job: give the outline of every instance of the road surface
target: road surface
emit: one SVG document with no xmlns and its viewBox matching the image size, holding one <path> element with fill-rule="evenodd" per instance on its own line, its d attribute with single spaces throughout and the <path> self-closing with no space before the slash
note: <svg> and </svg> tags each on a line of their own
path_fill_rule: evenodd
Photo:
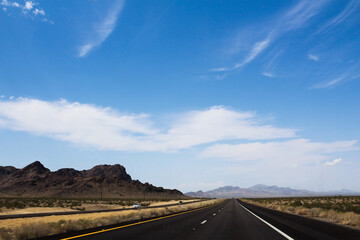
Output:
<svg viewBox="0 0 360 240">
<path fill-rule="evenodd" d="M 247 204 L 235 199 L 230 199 L 214 206 L 207 207 L 199 210 L 194 210 L 187 213 L 183 213 L 133 224 L 120 226 L 110 229 L 106 229 L 102 231 L 89 231 L 85 233 L 69 235 L 65 237 L 47 238 L 48 239 L 84 239 L 88 240 L 103 239 L 154 239 L 158 240 L 179 239 L 194 239 L 198 240 L 207 239 L 254 239 L 258 240 L 267 239 L 304 239 L 309 240 L 313 239 L 344 240 L 360 239 L 360 231 L 353 230 L 348 228 L 302 217 L 266 209 Z"/>
</svg>

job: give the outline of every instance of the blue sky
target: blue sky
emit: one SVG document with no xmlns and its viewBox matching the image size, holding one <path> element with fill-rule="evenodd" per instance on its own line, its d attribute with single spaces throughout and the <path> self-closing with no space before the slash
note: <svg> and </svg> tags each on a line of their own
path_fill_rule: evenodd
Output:
<svg viewBox="0 0 360 240">
<path fill-rule="evenodd" d="M 360 30 L 360 2 L 356 0 L 282 1 L 113 1 L 48 1 L 0 0 L 0 164 L 22 167 L 37 159 L 52 170 L 65 167 L 86 169 L 98 164 L 123 164 L 134 179 L 170 188 L 177 188 L 183 191 L 207 190 L 226 185 L 248 187 L 259 183 L 322 191 L 346 188 L 360 191 L 360 181 L 357 175 L 360 171 L 359 147 L 360 131 Z"/>
</svg>

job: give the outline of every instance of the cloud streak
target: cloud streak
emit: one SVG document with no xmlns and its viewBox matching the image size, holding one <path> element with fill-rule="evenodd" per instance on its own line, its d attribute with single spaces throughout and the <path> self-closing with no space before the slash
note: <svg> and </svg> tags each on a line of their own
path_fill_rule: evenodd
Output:
<svg viewBox="0 0 360 240">
<path fill-rule="evenodd" d="M 327 161 L 323 164 L 326 166 L 333 166 L 341 162 L 343 160 L 340 158 L 336 158 L 338 159 L 334 159 L 333 161 Z"/>
<path fill-rule="evenodd" d="M 268 72 L 263 72 L 262 75 L 270 78 L 273 78 L 274 76 L 272 73 Z"/>
<path fill-rule="evenodd" d="M 237 63 L 234 67 L 234 69 L 238 69 L 247 64 L 257 57 L 261 52 L 267 48 L 272 40 L 272 37 L 269 35 L 267 38 L 261 41 L 256 42 L 251 49 L 250 53 L 248 55 L 241 63 Z"/>
<path fill-rule="evenodd" d="M 271 139 L 296 137 L 296 129 L 277 128 L 270 125 L 262 125 L 257 122 L 255 114 L 247 112 L 240 112 L 234 111 L 222 106 L 215 106 L 206 110 L 200 111 L 192 111 L 178 116 L 179 120 L 175 121 L 166 133 L 156 136 L 156 139 L 166 145 L 171 149 L 184 148 L 188 148 L 207 143 L 211 143 L 219 141 L 239 139 L 255 140 L 260 139 Z"/>
<path fill-rule="evenodd" d="M 274 41 L 281 36 L 287 32 L 303 27 L 311 18 L 315 16 L 320 12 L 322 7 L 328 1 L 326 0 L 313 1 L 307 0 L 301 1 L 286 12 L 277 16 L 271 28 L 263 30 L 267 32 L 266 36 L 252 44 L 247 55 L 245 56 L 243 60 L 239 62 L 234 64 L 233 67 L 225 68 L 220 69 L 226 69 L 226 71 L 233 71 L 241 68 L 251 62 L 255 59 L 268 48 L 269 48 Z M 237 41 L 234 45 L 240 45 Z"/>
<path fill-rule="evenodd" d="M 316 1 L 308 0 L 304 0 L 302 1 L 301 1 L 296 5 L 288 11 L 279 19 L 280 21 L 278 25 L 276 30 L 280 32 L 284 32 L 292 30 L 303 27 L 312 17 L 316 16 L 320 12 L 322 8 L 328 1 L 329 0 L 322 0 Z"/>
<path fill-rule="evenodd" d="M 329 81 L 317 84 L 309 88 L 312 89 L 317 89 L 328 88 L 333 86 L 344 80 L 346 77 L 346 75 L 343 75 L 341 76 Z"/>
<path fill-rule="evenodd" d="M 78 48 L 78 57 L 83 57 L 87 55 L 90 51 L 96 47 L 100 46 L 109 36 L 113 31 L 115 29 L 117 20 L 123 8 L 124 2 L 123 0 L 117 0 L 113 6 L 108 12 L 104 19 L 100 22 L 94 25 L 94 34 L 92 38 L 88 40 Z"/>
<path fill-rule="evenodd" d="M 315 55 L 311 54 L 309 54 L 308 57 L 309 59 L 314 61 L 317 62 L 319 61 L 319 57 Z"/>
<path fill-rule="evenodd" d="M 330 20 L 320 28 L 317 32 L 318 33 L 329 30 L 329 29 L 338 25 L 345 21 L 346 19 L 356 11 L 360 3 L 358 0 L 351 0 L 347 5 L 339 14 Z"/>
</svg>

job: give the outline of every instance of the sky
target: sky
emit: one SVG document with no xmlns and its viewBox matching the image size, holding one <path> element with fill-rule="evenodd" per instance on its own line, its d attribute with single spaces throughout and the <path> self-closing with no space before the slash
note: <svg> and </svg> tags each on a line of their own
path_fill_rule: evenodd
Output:
<svg viewBox="0 0 360 240">
<path fill-rule="evenodd" d="M 0 166 L 10 165 L 21 168 L 37 160 L 53 171 L 62 168 L 88 169 L 99 164 L 122 164 L 133 179 L 168 188 L 176 188 L 184 192 L 202 190 L 209 190 L 226 185 L 248 187 L 257 184 L 275 185 L 317 191 L 348 189 L 360 191 L 360 33 L 360 2 L 356 0 L 282 0 L 176 1 L 110 0 L 48 1 L 0 0 Z"/>
</svg>

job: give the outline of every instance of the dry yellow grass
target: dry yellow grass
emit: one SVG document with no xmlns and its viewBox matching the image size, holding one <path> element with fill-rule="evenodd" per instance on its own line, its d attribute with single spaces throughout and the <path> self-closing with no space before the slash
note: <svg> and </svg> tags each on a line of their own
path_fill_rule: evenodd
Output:
<svg viewBox="0 0 360 240">
<path fill-rule="evenodd" d="M 13 209 L 1 208 L 0 211 L 0 215 L 25 214 L 32 213 L 60 212 L 75 211 L 81 211 L 76 209 L 68 207 L 27 207 L 29 208 L 19 209 Z M 78 206 L 79 209 L 88 210 L 99 210 L 114 209 L 118 209 L 129 208 L 130 206 L 119 205 L 115 204 L 97 203 L 83 203 L 79 208 Z M 180 200 L 171 200 L 169 201 L 151 201 L 145 202 L 151 206 L 157 206 L 161 205 L 174 204 L 179 202 Z M 196 200 L 182 200 L 184 202 L 189 202 L 194 201 Z"/>
<path fill-rule="evenodd" d="M 150 202 L 150 205 L 148 206 L 157 206 L 161 205 L 174 204 L 178 203 L 180 200 L 170 200 L 170 201 L 154 202 Z M 181 200 L 184 203 L 189 202 L 196 201 L 198 200 Z"/>
<path fill-rule="evenodd" d="M 32 238 L 83 229 L 96 227 L 129 221 L 164 215 L 198 208 L 210 205 L 221 200 L 210 200 L 208 201 L 202 202 L 163 208 L 128 210 L 119 212 L 103 213 L 80 214 L 64 216 L 54 216 L 16 219 L 0 220 L 0 239 L 25 239 Z"/>
<path fill-rule="evenodd" d="M 2 212 L 1 210 L 0 215 L 4 215 L 19 214 L 37 213 L 56 212 L 75 211 L 79 211 L 74 209 L 69 208 L 53 207 L 28 207 L 30 208 L 20 209 L 2 209 Z"/>
</svg>

